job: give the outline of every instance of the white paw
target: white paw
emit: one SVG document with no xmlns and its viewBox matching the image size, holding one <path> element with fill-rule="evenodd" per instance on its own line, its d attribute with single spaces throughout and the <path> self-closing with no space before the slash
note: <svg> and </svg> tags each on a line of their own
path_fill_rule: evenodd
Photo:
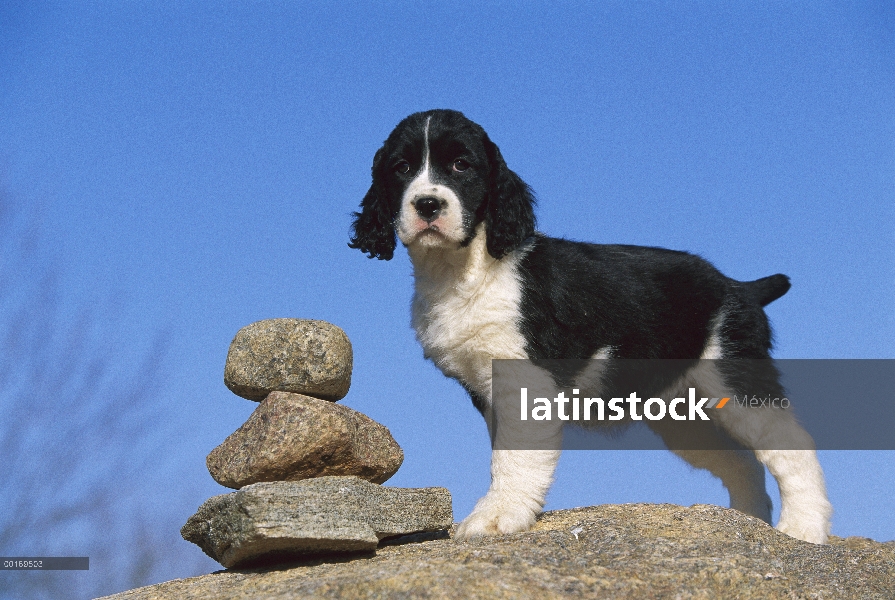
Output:
<svg viewBox="0 0 895 600">
<path fill-rule="evenodd" d="M 831 524 L 832 507 L 829 502 L 825 501 L 817 506 L 815 510 L 782 511 L 781 518 L 777 526 L 777 530 L 790 536 L 810 543 L 821 544 L 827 543 Z"/>
<path fill-rule="evenodd" d="M 479 501 L 471 514 L 457 527 L 454 538 L 459 539 L 469 539 L 477 537 L 514 533 L 526 531 L 535 523 L 537 513 L 523 503 L 509 499 L 486 495 Z"/>
</svg>

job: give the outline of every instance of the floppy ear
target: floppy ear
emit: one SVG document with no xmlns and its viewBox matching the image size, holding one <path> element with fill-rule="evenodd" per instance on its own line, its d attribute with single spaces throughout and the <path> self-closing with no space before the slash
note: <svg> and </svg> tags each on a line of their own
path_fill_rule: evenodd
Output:
<svg viewBox="0 0 895 600">
<path fill-rule="evenodd" d="M 489 194 L 484 216 L 487 239 L 487 251 L 495 258 L 500 258 L 519 246 L 535 232 L 535 219 L 533 207 L 535 202 L 532 190 L 521 178 L 508 168 L 497 146 L 485 136 L 484 143 L 490 166 L 489 179 Z"/>
<path fill-rule="evenodd" d="M 361 212 L 353 212 L 354 220 L 351 227 L 351 239 L 349 247 L 358 249 L 367 254 L 369 258 L 378 258 L 384 260 L 391 260 L 396 246 L 396 237 L 394 224 L 395 212 L 390 205 L 389 199 L 385 189 L 380 167 L 381 160 L 384 153 L 382 147 L 374 157 L 372 172 L 373 180 L 372 185 L 360 204 Z"/>
</svg>

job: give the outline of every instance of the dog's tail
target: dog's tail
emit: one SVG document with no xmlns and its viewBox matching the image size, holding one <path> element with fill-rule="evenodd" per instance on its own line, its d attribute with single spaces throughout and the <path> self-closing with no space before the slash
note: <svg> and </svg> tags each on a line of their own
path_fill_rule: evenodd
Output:
<svg viewBox="0 0 895 600">
<path fill-rule="evenodd" d="M 780 274 L 776 274 L 753 281 L 743 283 L 745 289 L 750 298 L 757 302 L 762 306 L 765 306 L 787 293 L 791 286 L 790 279 L 786 275 Z"/>
</svg>

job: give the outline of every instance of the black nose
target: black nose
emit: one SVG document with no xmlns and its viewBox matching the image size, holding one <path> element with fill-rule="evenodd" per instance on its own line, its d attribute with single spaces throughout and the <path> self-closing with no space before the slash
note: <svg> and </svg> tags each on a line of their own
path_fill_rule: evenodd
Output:
<svg viewBox="0 0 895 600">
<path fill-rule="evenodd" d="M 432 197 L 422 197 L 415 201 L 415 208 L 419 216 L 427 222 L 431 222 L 438 218 L 439 213 L 442 207 L 441 201 L 439 199 Z"/>
</svg>

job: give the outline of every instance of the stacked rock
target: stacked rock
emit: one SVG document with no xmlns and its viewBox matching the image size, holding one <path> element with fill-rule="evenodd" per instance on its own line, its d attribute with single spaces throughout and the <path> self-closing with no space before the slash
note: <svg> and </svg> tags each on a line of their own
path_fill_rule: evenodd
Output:
<svg viewBox="0 0 895 600">
<path fill-rule="evenodd" d="M 348 393 L 352 368 L 352 349 L 348 337 L 340 328 L 322 321 L 271 318 L 240 329 L 230 346 L 225 369 L 224 382 L 231 391 L 260 404 L 246 422 L 206 457 L 210 474 L 220 484 L 240 491 L 208 499 L 182 528 L 181 534 L 227 568 L 309 554 L 373 551 L 383 538 L 444 530 L 452 524 L 451 497 L 445 488 L 389 488 L 378 485 L 389 479 L 403 463 L 403 452 L 386 427 L 359 412 L 335 403 Z"/>
</svg>

